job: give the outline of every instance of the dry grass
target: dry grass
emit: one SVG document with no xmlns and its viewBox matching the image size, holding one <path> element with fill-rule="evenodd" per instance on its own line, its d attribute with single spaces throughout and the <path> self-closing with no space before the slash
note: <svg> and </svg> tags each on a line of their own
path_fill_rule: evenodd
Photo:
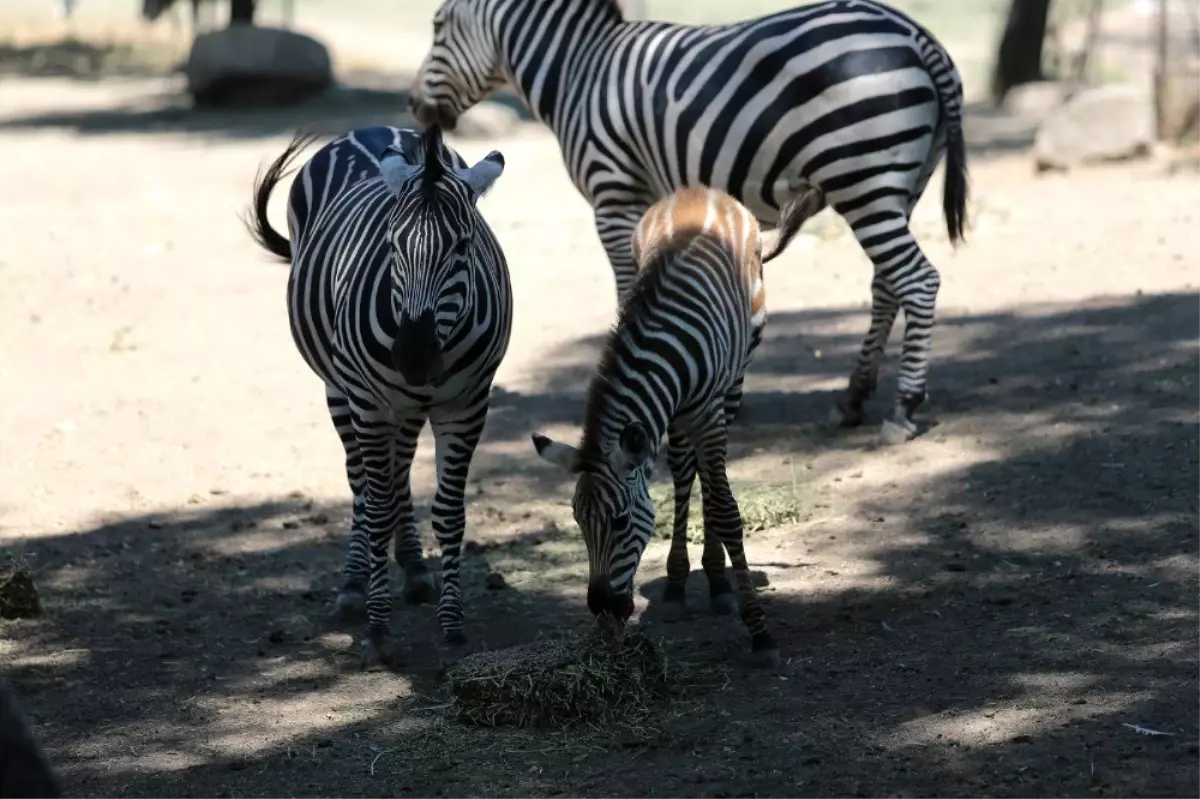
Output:
<svg viewBox="0 0 1200 799">
<path fill-rule="evenodd" d="M 735 483 L 731 486 L 741 511 L 745 533 L 756 532 L 806 520 L 808 516 L 795 488 L 750 482 L 741 484 Z M 662 539 L 671 539 L 674 522 L 674 493 L 671 485 L 655 485 L 650 491 L 656 507 L 655 535 Z M 703 525 L 701 507 L 701 496 L 697 486 L 693 493 L 688 522 L 688 540 L 692 543 L 703 543 Z"/>
<path fill-rule="evenodd" d="M 554 727 L 609 722 L 638 716 L 668 694 L 673 680 L 659 646 L 638 626 L 617 627 L 599 622 L 586 634 L 564 633 L 512 648 L 478 653 L 462 659 L 447 670 L 447 679 L 456 714 L 462 720 L 483 726 Z"/>
</svg>

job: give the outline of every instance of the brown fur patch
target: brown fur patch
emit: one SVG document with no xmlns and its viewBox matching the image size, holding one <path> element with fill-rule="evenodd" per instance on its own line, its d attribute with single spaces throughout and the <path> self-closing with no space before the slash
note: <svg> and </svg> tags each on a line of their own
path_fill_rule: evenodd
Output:
<svg viewBox="0 0 1200 799">
<path fill-rule="evenodd" d="M 639 266 L 643 267 L 659 253 L 682 251 L 697 237 L 705 237 L 719 243 L 741 267 L 743 278 L 753 291 L 752 313 L 758 313 L 765 303 L 765 290 L 761 279 L 762 263 L 759 225 L 753 215 L 738 201 L 722 190 L 698 186 L 681 189 L 659 200 L 644 214 L 632 237 L 633 255 Z"/>
</svg>

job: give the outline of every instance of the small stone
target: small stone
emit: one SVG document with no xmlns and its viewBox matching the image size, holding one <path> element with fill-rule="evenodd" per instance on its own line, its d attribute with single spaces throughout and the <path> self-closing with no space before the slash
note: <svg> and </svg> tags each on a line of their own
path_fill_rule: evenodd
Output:
<svg viewBox="0 0 1200 799">
<path fill-rule="evenodd" d="M 485 587 L 489 590 L 495 591 L 504 589 L 508 587 L 507 581 L 503 574 L 497 571 L 490 571 L 485 578 Z"/>
</svg>

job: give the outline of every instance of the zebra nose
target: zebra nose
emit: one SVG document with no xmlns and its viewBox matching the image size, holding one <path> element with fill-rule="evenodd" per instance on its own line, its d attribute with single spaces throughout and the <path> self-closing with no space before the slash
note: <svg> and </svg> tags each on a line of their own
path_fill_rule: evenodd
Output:
<svg viewBox="0 0 1200 799">
<path fill-rule="evenodd" d="M 437 333 L 436 321 L 432 311 L 425 311 L 418 318 L 401 318 L 392 348 L 393 364 L 405 383 L 413 387 L 422 387 L 435 384 L 443 377 L 445 369 L 444 357 Z"/>
</svg>

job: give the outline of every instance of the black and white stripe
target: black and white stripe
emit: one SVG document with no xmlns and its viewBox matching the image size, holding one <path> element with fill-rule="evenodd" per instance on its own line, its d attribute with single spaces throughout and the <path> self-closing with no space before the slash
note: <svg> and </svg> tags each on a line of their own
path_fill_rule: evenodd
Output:
<svg viewBox="0 0 1200 799">
<path fill-rule="evenodd" d="M 410 469 L 421 429 L 428 419 L 435 435 L 438 488 L 432 508 L 432 525 L 442 553 L 442 585 L 437 617 L 447 644 L 464 643 L 459 570 L 465 523 L 465 489 L 470 463 L 484 427 L 492 379 L 508 348 L 513 303 L 508 268 L 499 244 L 475 204 L 501 174 L 505 160 L 494 150 L 472 167 L 443 142 L 437 125 L 423 133 L 380 126 L 355 130 L 326 144 L 302 167 L 292 185 L 287 206 L 291 242 L 271 228 L 266 213 L 270 193 L 309 140 L 298 136 L 256 181 L 250 228 L 261 247 L 292 264 L 287 293 L 291 332 L 302 357 L 326 385 L 328 408 L 346 452 L 346 472 L 354 496 L 353 525 L 338 608 L 342 616 L 368 615 L 367 658 L 391 661 L 395 653 L 388 626 L 392 603 L 387 578 L 387 544 L 395 534 L 395 557 L 406 573 L 406 595 L 411 602 L 432 599 L 434 583 L 422 560 L 410 486 Z"/>
<path fill-rule="evenodd" d="M 588 606 L 594 614 L 610 613 L 623 620 L 632 615 L 632 580 L 655 525 L 655 508 L 648 492 L 651 470 L 662 437 L 668 436 L 668 460 L 675 488 L 675 516 L 663 604 L 677 615 L 682 611 L 688 573 L 687 530 L 692 485 L 698 474 L 702 489 L 705 541 L 702 563 L 708 581 L 713 612 L 730 614 L 737 607 L 724 571 L 727 552 L 737 580 L 742 618 L 751 635 L 753 652 L 766 663 L 778 662 L 778 649 L 766 625 L 745 558 L 742 519 L 726 473 L 727 429 L 739 410 L 743 377 L 767 320 L 761 264 L 786 244 L 788 225 L 797 228 L 818 205 L 784 216 L 784 227 L 774 253 L 762 258 L 757 220 L 743 205 L 721 191 L 696 187 L 676 192 L 653 205 L 638 228 L 632 248 L 642 267 L 639 276 L 624 297 L 617 325 L 610 335 L 589 388 L 582 440 L 577 447 L 533 433 L 537 453 L 578 476 L 572 506 L 589 552 Z"/>
<path fill-rule="evenodd" d="M 593 207 L 597 231 L 615 272 L 619 297 L 637 274 L 628 239 L 645 209 L 677 187 L 700 185 L 722 188 L 743 203 L 765 224 L 775 224 L 786 201 L 808 188 L 817 188 L 848 223 L 874 266 L 871 323 L 847 389 L 838 402 L 836 418 L 845 427 L 863 422 L 865 401 L 875 392 L 878 364 L 898 310 L 904 309 L 906 323 L 895 406 L 883 429 L 886 441 L 905 441 L 917 431 L 911 417 L 925 397 L 939 275 L 912 235 L 908 219 L 944 152 L 948 156 L 942 206 L 951 242 L 961 240 L 966 215 L 967 187 L 960 76 L 949 54 L 925 29 L 899 11 L 875 0 L 827 0 L 735 24 L 697 27 L 650 21 L 625 22 L 615 0 L 446 0 L 434 16 L 434 42 L 413 85 L 410 102 L 419 121 L 448 124 L 498 86 L 511 84 L 534 114 L 556 133 L 571 180 Z"/>
</svg>

